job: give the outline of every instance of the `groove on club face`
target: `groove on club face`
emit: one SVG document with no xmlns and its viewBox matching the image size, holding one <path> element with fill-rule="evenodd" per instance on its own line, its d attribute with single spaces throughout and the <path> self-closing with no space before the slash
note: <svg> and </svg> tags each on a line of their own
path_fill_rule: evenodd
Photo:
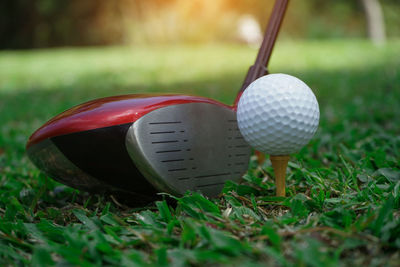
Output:
<svg viewBox="0 0 400 267">
<path fill-rule="evenodd" d="M 206 103 L 190 103 L 164 107 L 153 111 L 138 119 L 129 129 L 126 138 L 126 144 L 128 152 L 137 167 L 150 182 L 161 191 L 173 194 L 182 195 L 188 190 L 200 191 L 207 196 L 215 196 L 220 193 L 226 180 L 238 181 L 247 169 L 251 150 L 241 135 L 237 125 L 235 110 L 223 106 Z"/>
</svg>

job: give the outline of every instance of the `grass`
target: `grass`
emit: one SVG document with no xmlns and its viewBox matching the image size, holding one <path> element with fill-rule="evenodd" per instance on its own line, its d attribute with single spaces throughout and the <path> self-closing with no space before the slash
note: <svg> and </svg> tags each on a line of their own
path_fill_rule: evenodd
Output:
<svg viewBox="0 0 400 267">
<path fill-rule="evenodd" d="M 0 265 L 69 265 L 90 266 L 94 265 L 165 266 L 207 265 L 246 266 L 336 266 L 340 265 L 399 266 L 400 254 L 400 41 L 393 40 L 383 47 L 375 47 L 362 40 L 278 43 L 270 67 L 271 72 L 283 72 L 298 76 L 312 87 L 320 103 L 321 119 L 319 130 L 309 145 L 293 156 L 288 169 L 288 198 L 274 198 L 273 172 L 269 160 L 260 166 L 252 159 L 242 183 L 227 182 L 220 198 L 208 199 L 196 193 L 190 193 L 170 204 L 173 197 L 165 195 L 165 199 L 142 208 L 134 208 L 121 205 L 108 196 L 91 195 L 64 186 L 41 174 L 26 158 L 24 146 L 30 134 L 48 119 L 67 108 L 87 100 L 110 95 L 140 92 L 174 92 L 207 96 L 228 103 L 232 101 L 255 54 L 255 50 L 237 46 L 123 47 L 79 49 L 60 49 L 16 52 L 2 51 L 0 56 Z"/>
</svg>

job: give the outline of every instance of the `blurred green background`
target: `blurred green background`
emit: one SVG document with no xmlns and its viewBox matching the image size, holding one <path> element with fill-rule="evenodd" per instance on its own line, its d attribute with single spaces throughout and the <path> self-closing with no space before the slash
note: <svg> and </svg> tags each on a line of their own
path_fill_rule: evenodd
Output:
<svg viewBox="0 0 400 267">
<path fill-rule="evenodd" d="M 47 0 L 6 0 L 0 2 L 0 49 L 16 49 L 37 48 L 61 46 L 79 46 L 141 44 L 186 42 L 205 42 L 236 41 L 235 26 L 243 14 L 252 14 L 263 30 L 274 1 L 270 0 L 144 0 L 116 0 L 112 1 L 92 0 L 71 0 L 67 1 Z M 303 0 L 290 2 L 290 8 L 286 17 L 282 34 L 282 38 L 308 38 L 319 39 L 342 38 L 363 38 L 368 36 L 368 21 L 364 6 L 366 2 L 380 3 L 380 8 L 383 12 L 387 38 L 395 38 L 400 36 L 400 0 L 323 0 Z"/>
</svg>

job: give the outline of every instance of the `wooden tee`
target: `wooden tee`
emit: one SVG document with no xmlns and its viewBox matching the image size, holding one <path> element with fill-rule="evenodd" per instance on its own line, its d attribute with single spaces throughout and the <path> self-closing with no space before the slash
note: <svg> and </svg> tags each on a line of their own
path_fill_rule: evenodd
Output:
<svg viewBox="0 0 400 267">
<path fill-rule="evenodd" d="M 271 155 L 270 158 L 275 175 L 276 191 L 276 196 L 285 196 L 286 192 L 285 191 L 285 184 L 286 172 L 290 156 L 286 155 L 282 156 L 275 156 Z"/>
</svg>

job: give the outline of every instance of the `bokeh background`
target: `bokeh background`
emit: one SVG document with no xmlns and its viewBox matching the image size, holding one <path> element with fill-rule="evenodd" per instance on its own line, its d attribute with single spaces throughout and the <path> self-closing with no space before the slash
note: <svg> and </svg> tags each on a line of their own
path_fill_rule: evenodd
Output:
<svg viewBox="0 0 400 267">
<path fill-rule="evenodd" d="M 192 42 L 238 42 L 237 27 L 244 15 L 251 15 L 263 30 L 274 1 L 258 0 L 117 0 L 112 1 L 92 0 L 72 0 L 68 1 L 46 0 L 6 0 L 0 2 L 0 49 L 20 49 L 65 46 L 85 46 Z M 379 32 L 383 21 L 387 38 L 400 37 L 400 0 L 303 0 L 301 1 L 291 1 L 281 38 L 307 38 L 318 39 L 341 38 L 367 38 L 371 29 Z"/>
</svg>

